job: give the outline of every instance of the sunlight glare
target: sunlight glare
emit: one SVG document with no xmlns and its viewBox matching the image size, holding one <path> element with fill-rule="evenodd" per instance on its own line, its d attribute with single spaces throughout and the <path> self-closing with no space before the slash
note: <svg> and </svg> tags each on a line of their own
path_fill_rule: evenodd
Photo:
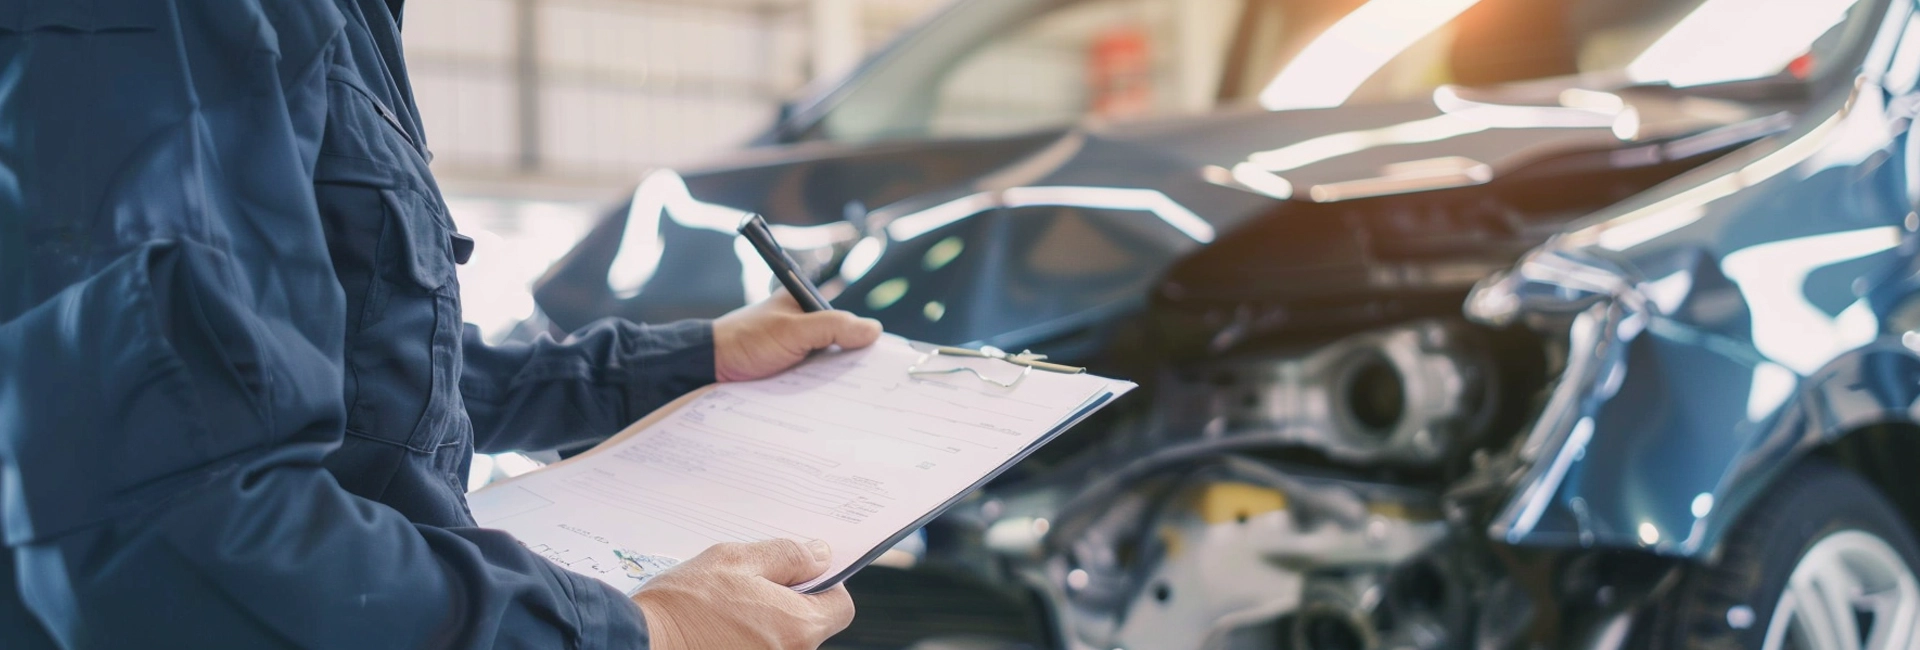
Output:
<svg viewBox="0 0 1920 650">
<path fill-rule="evenodd" d="M 1373 0 L 1341 19 L 1301 51 L 1260 94 L 1259 101 L 1268 110 L 1284 110 L 1341 106 L 1366 81 L 1400 54 L 1474 5 L 1479 0 Z"/>
<path fill-rule="evenodd" d="M 1841 21 L 1856 0 L 1706 0 L 1628 65 L 1627 72 L 1632 81 L 1643 83 L 1665 82 L 1678 87 L 1760 78 L 1780 72 L 1795 58 L 1807 52 L 1816 39 Z"/>
</svg>

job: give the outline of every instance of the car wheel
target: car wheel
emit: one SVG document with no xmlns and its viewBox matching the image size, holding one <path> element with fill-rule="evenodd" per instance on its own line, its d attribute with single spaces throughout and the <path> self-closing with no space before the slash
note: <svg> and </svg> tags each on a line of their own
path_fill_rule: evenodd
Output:
<svg viewBox="0 0 1920 650">
<path fill-rule="evenodd" d="M 1850 471 L 1815 460 L 1792 469 L 1731 529 L 1719 556 L 1710 564 L 1696 567 L 1681 583 L 1666 614 L 1673 616 L 1668 637 L 1673 648 L 1776 650 L 1920 650 L 1920 583 L 1913 568 L 1920 567 L 1920 554 L 1906 522 L 1874 486 Z"/>
</svg>

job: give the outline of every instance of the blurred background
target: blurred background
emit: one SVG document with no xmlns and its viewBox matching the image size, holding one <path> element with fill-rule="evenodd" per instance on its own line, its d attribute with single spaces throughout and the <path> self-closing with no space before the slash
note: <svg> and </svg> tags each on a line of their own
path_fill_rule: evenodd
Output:
<svg viewBox="0 0 1920 650">
<path fill-rule="evenodd" d="M 1057 361 L 1139 381 L 1143 389 L 984 484 L 849 581 L 863 614 L 830 648 L 1323 650 L 1704 647 L 1918 648 L 1920 487 L 1894 459 L 1920 456 L 1920 292 L 1920 147 L 1909 136 L 1920 109 L 1920 0 L 412 0 L 403 21 L 411 83 L 452 218 L 478 245 L 460 274 L 466 318 L 494 342 L 570 332 L 609 315 L 647 323 L 716 315 L 770 295 L 772 272 L 733 231 L 743 211 L 759 212 L 833 303 L 915 341 L 1043 351 Z M 1844 527 L 1881 546 L 1841 562 L 1794 535 Z M 477 456 L 470 487 L 527 471 L 557 454 Z M 1786 576 L 1821 575 L 1853 596 L 1797 600 Z M 1869 522 L 1818 504 L 1871 502 L 1893 500 Z"/>
<path fill-rule="evenodd" d="M 416 0 L 408 3 L 403 32 L 413 87 L 434 155 L 433 166 L 459 228 L 477 239 L 476 263 L 460 267 L 467 319 L 496 339 L 534 312 L 528 285 L 584 234 L 592 218 L 628 192 L 646 169 L 692 163 L 742 145 L 771 126 L 783 103 L 805 94 L 809 83 L 845 74 L 868 52 L 943 3 L 938 0 Z"/>
<path fill-rule="evenodd" d="M 1775 1 L 1737 32 L 1721 26 L 1744 11 L 1733 2 L 1605 2 L 1545 3 L 1479 11 L 1480 19 L 1452 21 L 1475 1 L 1369 3 L 1357 0 L 1286 3 L 1284 10 L 1245 13 L 1269 4 L 1237 0 L 1102 0 L 1051 5 L 1000 1 L 972 3 L 936 40 L 971 39 L 982 43 L 953 63 L 918 59 L 949 54 L 958 43 L 926 43 L 842 98 L 807 134 L 781 134 L 780 142 L 824 141 L 855 145 L 883 141 L 1014 136 L 1091 120 L 1195 114 L 1234 103 L 1281 110 L 1416 99 L 1445 84 L 1479 85 L 1577 71 L 1625 74 L 1636 81 L 1740 79 L 1765 75 L 1800 53 L 1853 3 L 1842 0 Z M 584 235 L 598 213 L 620 202 L 648 169 L 690 167 L 768 136 L 777 119 L 847 75 L 863 58 L 947 4 L 941 0 L 415 0 L 403 20 L 406 52 L 437 175 L 459 228 L 477 240 L 476 263 L 461 266 L 466 318 L 496 342 L 536 312 L 529 285 Z M 1561 12 L 1586 25 L 1574 46 L 1564 31 L 1527 28 L 1556 23 Z M 1351 13 L 1352 33 L 1328 28 Z"/>
</svg>

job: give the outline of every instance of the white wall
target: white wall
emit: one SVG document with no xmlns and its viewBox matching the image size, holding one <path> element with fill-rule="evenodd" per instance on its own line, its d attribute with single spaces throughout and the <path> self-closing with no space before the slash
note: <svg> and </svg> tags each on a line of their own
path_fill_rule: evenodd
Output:
<svg viewBox="0 0 1920 650">
<path fill-rule="evenodd" d="M 645 168 L 693 162 L 737 146 L 768 127 L 781 101 L 792 98 L 807 84 L 814 60 L 840 61 L 878 45 L 904 25 L 938 5 L 940 0 L 531 0 L 537 65 L 532 166 L 523 163 L 517 48 L 522 0 L 411 0 L 404 21 L 404 37 L 412 80 L 438 173 L 450 194 L 540 198 L 601 196 L 627 185 Z M 856 17 L 857 30 L 815 51 L 812 36 L 822 25 L 813 2 L 831 2 L 833 15 Z"/>
<path fill-rule="evenodd" d="M 460 268 L 465 319 L 496 340 L 534 312 L 529 285 L 585 232 L 599 212 L 631 188 L 645 168 L 685 164 L 735 148 L 769 125 L 780 102 L 796 95 L 809 81 L 810 68 L 822 55 L 811 47 L 820 12 L 807 0 L 529 0 L 409 0 L 403 30 L 409 72 L 434 158 L 433 166 L 459 228 L 478 242 L 471 262 Z M 823 0 L 836 3 L 842 36 L 825 54 L 841 63 L 878 45 L 941 0 Z M 531 9 L 537 81 L 533 86 L 532 166 L 524 165 L 518 42 L 522 11 Z"/>
<path fill-rule="evenodd" d="M 411 80 L 437 165 L 506 167 L 514 158 L 514 81 L 512 72 L 513 0 L 417 0 L 408 3 L 402 30 Z"/>
</svg>

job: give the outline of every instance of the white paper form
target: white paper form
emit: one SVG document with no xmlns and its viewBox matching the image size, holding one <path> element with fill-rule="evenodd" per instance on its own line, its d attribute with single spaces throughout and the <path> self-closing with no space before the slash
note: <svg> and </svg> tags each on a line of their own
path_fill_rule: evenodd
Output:
<svg viewBox="0 0 1920 650">
<path fill-rule="evenodd" d="M 832 566 L 821 578 L 795 588 L 805 591 L 834 581 L 939 509 L 1133 384 L 1092 376 L 1032 371 L 1012 389 L 995 386 L 966 373 L 911 377 L 905 372 L 922 354 L 903 339 L 889 335 L 867 349 L 820 355 L 781 375 L 764 380 L 720 385 L 634 435 L 579 458 L 472 494 L 469 502 L 479 525 L 511 531 L 525 546 L 557 563 L 631 593 L 654 574 L 717 543 L 781 538 L 826 540 L 833 548 Z M 963 364 L 1010 382 L 1022 369 L 1002 361 L 941 356 L 939 364 Z"/>
</svg>

